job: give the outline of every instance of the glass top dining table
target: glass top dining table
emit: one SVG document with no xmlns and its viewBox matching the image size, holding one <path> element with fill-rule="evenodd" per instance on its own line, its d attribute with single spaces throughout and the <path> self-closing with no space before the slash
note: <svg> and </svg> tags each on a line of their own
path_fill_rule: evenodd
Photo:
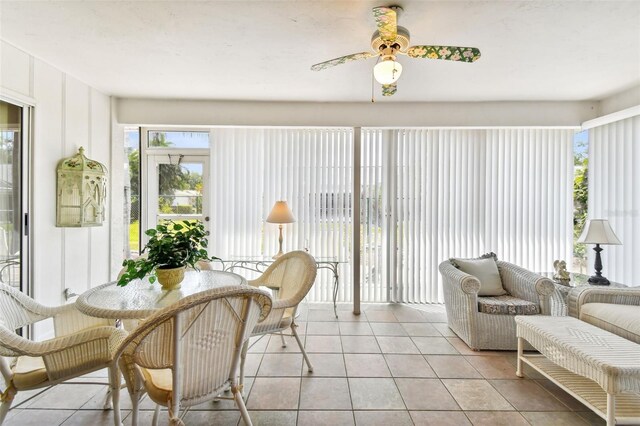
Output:
<svg viewBox="0 0 640 426">
<path fill-rule="evenodd" d="M 238 286 L 247 285 L 246 279 L 237 274 L 229 272 L 206 270 L 199 271 L 187 270 L 180 288 L 173 290 L 163 290 L 159 283 L 150 284 L 147 278 L 141 280 L 137 279 L 132 281 L 124 287 L 117 286 L 116 282 L 110 282 L 91 289 L 80 295 L 76 303 L 78 310 L 87 315 L 100 318 L 117 319 L 144 319 L 158 310 L 171 305 L 183 298 L 210 289 L 231 286 Z"/>
</svg>

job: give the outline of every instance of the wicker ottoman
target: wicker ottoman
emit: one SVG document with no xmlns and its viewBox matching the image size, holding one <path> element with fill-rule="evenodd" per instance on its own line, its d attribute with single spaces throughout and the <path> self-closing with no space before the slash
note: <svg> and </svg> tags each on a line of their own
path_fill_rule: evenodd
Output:
<svg viewBox="0 0 640 426">
<path fill-rule="evenodd" d="M 518 349 L 517 375 L 522 378 L 522 362 L 526 363 L 572 395 L 607 421 L 607 426 L 618 424 L 640 424 L 640 345 L 572 317 L 524 316 L 517 316 L 515 320 L 517 325 Z M 523 354 L 523 346 L 525 339 L 542 354 Z"/>
</svg>

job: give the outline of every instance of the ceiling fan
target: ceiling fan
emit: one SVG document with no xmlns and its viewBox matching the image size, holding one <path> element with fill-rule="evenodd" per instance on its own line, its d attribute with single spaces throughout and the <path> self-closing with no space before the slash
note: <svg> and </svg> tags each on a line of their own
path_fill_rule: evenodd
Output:
<svg viewBox="0 0 640 426">
<path fill-rule="evenodd" d="M 469 47 L 420 45 L 409 46 L 410 36 L 408 30 L 397 25 L 397 19 L 398 13 L 404 10 L 398 6 L 391 6 L 387 7 L 373 7 L 373 14 L 378 29 L 373 34 L 371 41 L 372 52 L 368 51 L 340 57 L 313 65 L 310 70 L 318 71 L 356 60 L 380 57 L 379 62 L 374 66 L 373 73 L 374 77 L 382 86 L 382 96 L 391 96 L 396 93 L 397 89 L 396 83 L 402 72 L 402 65 L 396 61 L 396 56 L 400 54 L 415 58 L 439 59 L 464 62 L 473 62 L 479 59 L 481 54 L 478 48 Z"/>
</svg>

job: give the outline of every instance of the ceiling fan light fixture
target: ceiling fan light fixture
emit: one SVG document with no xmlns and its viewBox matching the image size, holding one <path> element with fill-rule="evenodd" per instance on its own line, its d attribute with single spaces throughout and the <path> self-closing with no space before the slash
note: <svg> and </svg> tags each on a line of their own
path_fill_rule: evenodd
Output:
<svg viewBox="0 0 640 426">
<path fill-rule="evenodd" d="M 383 85 L 392 84 L 396 82 L 399 78 L 402 72 L 402 65 L 394 60 L 396 59 L 392 57 L 385 57 L 382 61 L 375 65 L 373 70 L 374 76 L 377 82 Z"/>
</svg>

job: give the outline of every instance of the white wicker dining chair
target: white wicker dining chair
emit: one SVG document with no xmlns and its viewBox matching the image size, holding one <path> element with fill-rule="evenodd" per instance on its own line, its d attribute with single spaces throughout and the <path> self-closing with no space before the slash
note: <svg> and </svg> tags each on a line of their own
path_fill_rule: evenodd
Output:
<svg viewBox="0 0 640 426">
<path fill-rule="evenodd" d="M 283 341 L 283 347 L 287 347 L 282 334 L 290 327 L 291 335 L 295 337 L 308 367 L 308 372 L 313 372 L 313 367 L 296 330 L 295 316 L 298 305 L 305 298 L 315 281 L 317 270 L 317 265 L 315 259 L 305 251 L 293 251 L 283 255 L 270 265 L 260 277 L 249 282 L 250 286 L 259 287 L 263 286 L 275 291 L 276 300 L 274 300 L 271 312 L 268 317 L 254 328 L 251 337 L 274 333 L 279 333 Z M 246 341 L 242 353 L 240 368 L 240 384 L 244 383 L 244 366 L 250 341 Z"/>
<path fill-rule="evenodd" d="M 220 395 L 229 388 L 247 426 L 252 424 L 243 400 L 240 387 L 235 379 L 243 345 L 258 321 L 268 316 L 272 304 L 270 295 L 263 291 L 245 286 L 228 286 L 205 291 L 189 296 L 145 319 L 126 339 L 119 350 L 119 363 L 133 403 L 132 420 L 133 426 L 137 425 L 139 401 L 146 392 L 157 405 L 152 424 L 157 425 L 160 406 L 168 407 L 171 425 L 181 425 L 180 409 L 216 399 L 225 399 Z"/>
<path fill-rule="evenodd" d="M 113 327 L 111 321 L 87 316 L 78 311 L 74 303 L 56 307 L 49 307 L 39 304 L 22 292 L 0 283 L 0 368 L 6 387 L 0 396 L 2 403 L 0 407 L 0 425 L 4 420 L 18 391 L 42 388 L 57 384 L 103 368 L 109 368 L 110 396 L 113 403 L 115 426 L 121 425 L 119 405 L 120 373 L 114 358 L 117 349 L 126 336 L 126 332 Z M 31 341 L 15 333 L 18 329 L 48 318 L 53 318 L 55 338 L 43 341 Z M 107 401 L 105 408 L 109 406 Z"/>
</svg>

